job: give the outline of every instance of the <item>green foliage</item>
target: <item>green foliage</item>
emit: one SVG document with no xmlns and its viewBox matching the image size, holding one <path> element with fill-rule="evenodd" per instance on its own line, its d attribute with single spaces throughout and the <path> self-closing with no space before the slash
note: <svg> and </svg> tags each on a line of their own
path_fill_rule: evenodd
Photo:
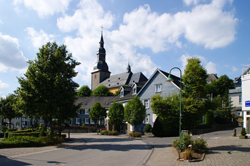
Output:
<svg viewBox="0 0 250 166">
<path fill-rule="evenodd" d="M 217 81 L 216 86 L 218 93 L 219 94 L 222 96 L 227 95 L 229 90 L 229 89 L 233 89 L 234 88 L 234 84 L 232 79 L 230 79 L 227 75 L 223 75 L 219 77 Z"/>
<path fill-rule="evenodd" d="M 173 141 L 172 144 L 173 147 L 177 148 L 181 147 L 181 149 L 179 150 L 183 151 L 188 148 L 188 146 L 193 144 L 192 136 L 189 134 L 184 134 L 182 131 L 181 136 L 181 140 L 180 142 L 180 138 Z M 181 141 L 181 145 L 180 143 Z"/>
<path fill-rule="evenodd" d="M 121 134 L 117 131 L 108 131 L 108 135 L 118 135 Z"/>
<path fill-rule="evenodd" d="M 90 88 L 86 85 L 83 86 L 78 90 L 77 95 L 79 97 L 83 97 L 90 96 L 92 92 Z"/>
<path fill-rule="evenodd" d="M 128 136 L 133 137 L 141 137 L 142 135 L 142 133 L 138 132 L 133 132 L 128 134 L 130 135 Z"/>
<path fill-rule="evenodd" d="M 109 122 L 112 125 L 121 125 L 123 123 L 124 117 L 124 108 L 122 104 L 123 103 L 121 103 L 114 101 L 110 107 L 109 110 L 108 114 Z"/>
<path fill-rule="evenodd" d="M 199 139 L 195 139 L 193 142 L 192 148 L 195 152 L 200 153 L 204 153 L 208 151 L 207 144 L 207 142 L 202 138 L 197 138 Z"/>
<path fill-rule="evenodd" d="M 151 107 L 154 113 L 163 118 L 167 118 L 170 122 L 170 124 L 168 125 L 174 126 L 179 123 L 180 107 L 180 99 L 179 95 L 175 94 L 171 94 L 173 95 L 167 97 L 164 99 L 159 95 L 153 96 L 151 99 Z M 182 127 L 183 129 L 187 129 L 189 130 L 195 126 L 201 118 L 204 108 L 204 102 L 191 97 L 187 98 L 188 97 L 183 97 L 181 102 L 182 108 L 181 112 L 183 116 L 182 117 Z"/>
<path fill-rule="evenodd" d="M 101 130 L 100 133 L 100 135 L 107 135 L 109 131 L 110 130 Z"/>
<path fill-rule="evenodd" d="M 91 96 L 114 96 L 114 94 L 110 92 L 109 93 L 109 88 L 104 85 L 99 85 L 97 88 L 92 91 Z"/>
<path fill-rule="evenodd" d="M 8 126 L 2 125 L 0 129 L 1 131 L 6 132 L 8 128 L 6 127 Z"/>
<path fill-rule="evenodd" d="M 202 123 L 197 125 L 193 128 L 198 129 L 206 129 L 211 128 L 211 125 L 210 124 Z"/>
<path fill-rule="evenodd" d="M 89 112 L 89 116 L 93 121 L 97 122 L 97 121 L 102 119 L 106 117 L 106 110 L 105 108 L 101 106 L 100 102 L 97 101 L 92 107 L 90 111 Z"/>
<path fill-rule="evenodd" d="M 132 125 L 136 125 L 134 126 L 141 124 L 145 118 L 146 112 L 145 106 L 142 103 L 138 96 L 134 97 L 131 101 L 130 99 L 125 107 L 124 112 L 124 114 L 125 120 Z"/>
<path fill-rule="evenodd" d="M 153 133 L 155 137 L 164 137 L 173 136 L 177 136 L 179 131 L 178 123 L 178 121 L 179 123 L 178 118 L 166 117 L 162 117 L 161 115 L 159 116 L 158 116 L 156 120 L 152 129 L 152 133 Z"/>
<path fill-rule="evenodd" d="M 8 138 L 20 136 L 26 136 L 39 137 L 40 133 L 41 132 L 9 132 L 8 137 Z"/>
<path fill-rule="evenodd" d="M 184 75 L 182 78 L 185 85 L 184 89 L 185 91 L 184 95 L 190 97 L 194 98 L 198 98 L 198 99 L 203 97 L 206 95 L 205 88 L 206 82 L 206 78 L 208 77 L 206 69 L 199 64 L 201 63 L 200 59 L 196 58 L 191 58 L 186 60 L 188 62 L 184 71 L 185 74 Z"/>
<path fill-rule="evenodd" d="M 185 135 L 182 131 L 181 138 L 181 151 L 185 151 L 185 150 L 190 148 L 188 148 L 191 144 L 192 146 L 192 150 L 193 150 L 198 153 L 203 153 L 208 151 L 207 144 L 207 142 L 202 138 L 198 137 L 198 138 L 194 140 L 192 139 L 192 135 L 190 134 Z M 179 149 L 180 145 L 180 139 L 177 139 L 172 142 L 172 146 Z"/>
<path fill-rule="evenodd" d="M 205 123 L 211 125 L 214 123 L 214 115 L 212 110 L 208 110 L 205 115 Z"/>
<path fill-rule="evenodd" d="M 241 133 L 242 136 L 246 136 L 246 130 L 243 126 L 242 128 Z"/>
<path fill-rule="evenodd" d="M 40 136 L 41 137 L 42 136 L 46 136 L 46 132 L 45 134 L 46 128 L 45 127 L 41 128 L 39 137 Z"/>
<path fill-rule="evenodd" d="M 6 96 L 5 100 L 4 98 L 1 98 L 0 101 L 0 116 L 4 119 L 9 119 L 9 128 L 11 128 L 11 121 L 14 117 L 15 119 L 16 113 L 14 108 L 15 108 L 14 106 L 17 101 L 17 99 L 15 95 L 13 94 L 10 95 Z"/>
<path fill-rule="evenodd" d="M 144 132 L 151 132 L 152 128 L 151 124 L 146 124 L 144 128 Z"/>
<path fill-rule="evenodd" d="M 23 147 L 36 147 L 40 146 L 55 145 L 60 144 L 65 141 L 64 140 L 63 138 L 55 137 L 50 138 L 46 137 L 37 137 L 23 136 L 19 136 L 17 137 L 5 138 L 1 141 L 0 142 L 0 148 L 6 148 Z"/>
<path fill-rule="evenodd" d="M 20 88 L 18 90 L 18 101 L 17 108 L 19 108 L 23 114 L 30 116 L 37 116 L 41 117 L 52 125 L 52 119 L 58 119 L 58 125 L 61 126 L 64 122 L 64 121 L 77 116 L 77 111 L 80 107 L 80 104 L 76 105 L 75 104 L 77 93 L 75 89 L 80 86 L 72 80 L 78 73 L 74 70 L 76 66 L 80 64 L 72 58 L 72 54 L 68 54 L 68 52 L 65 45 L 59 46 L 55 43 L 48 42 L 47 44 L 42 46 L 37 54 L 37 59 L 28 61 L 29 65 L 28 69 L 24 75 L 25 77 L 17 78 L 20 84 Z"/>
</svg>

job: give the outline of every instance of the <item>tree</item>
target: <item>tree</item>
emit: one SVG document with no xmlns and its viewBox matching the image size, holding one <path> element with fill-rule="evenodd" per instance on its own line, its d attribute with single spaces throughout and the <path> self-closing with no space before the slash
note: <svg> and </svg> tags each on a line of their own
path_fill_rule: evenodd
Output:
<svg viewBox="0 0 250 166">
<path fill-rule="evenodd" d="M 123 103 L 121 103 L 114 101 L 110 107 L 109 110 L 108 114 L 109 122 L 112 125 L 116 125 L 114 126 L 121 125 L 123 123 L 124 117 L 124 108 L 122 104 Z"/>
<path fill-rule="evenodd" d="M 43 118 L 45 122 L 49 122 L 51 129 L 51 138 L 53 134 L 52 120 L 57 118 L 60 126 L 64 121 L 74 117 L 77 115 L 77 111 L 80 107 L 81 104 L 75 105 L 75 101 L 77 95 L 76 88 L 80 86 L 72 80 L 77 74 L 74 69 L 80 63 L 72 59 L 72 54 L 68 54 L 68 52 L 65 45 L 59 46 L 55 43 L 48 42 L 47 44 L 42 46 L 37 54 L 37 59 L 28 61 L 29 65 L 27 72 L 23 75 L 26 77 L 17 78 L 20 84 L 19 95 L 19 99 L 23 104 L 22 110 L 27 115 L 31 114 L 33 108 L 35 113 L 31 115 L 37 115 Z"/>
<path fill-rule="evenodd" d="M 97 121 L 102 119 L 106 117 L 106 109 L 102 106 L 101 106 L 100 102 L 97 101 L 92 107 L 90 111 L 89 112 L 89 117 L 93 120 L 91 121 L 95 121 L 97 125 Z"/>
<path fill-rule="evenodd" d="M 9 119 L 9 128 L 11 128 L 11 121 L 14 117 L 15 119 L 16 114 L 14 109 L 14 105 L 16 101 L 16 96 L 13 94 L 6 96 L 5 100 L 4 98 L 1 98 L 0 101 L 0 114 L 3 119 Z"/>
<path fill-rule="evenodd" d="M 153 111 L 156 115 L 162 117 L 158 120 L 164 122 L 163 118 L 164 119 L 166 120 L 167 127 L 171 126 L 175 129 L 178 125 L 180 113 L 180 100 L 179 95 L 175 94 L 171 94 L 173 95 L 167 97 L 164 99 L 159 95 L 153 96 L 151 100 L 151 107 Z M 187 129 L 189 130 L 195 126 L 201 118 L 204 109 L 204 105 L 203 101 L 197 100 L 191 97 L 183 97 L 182 99 L 181 106 L 182 104 L 181 109 L 182 118 L 181 120 L 183 129 Z"/>
<path fill-rule="evenodd" d="M 234 88 L 234 84 L 232 79 L 230 79 L 227 75 L 223 75 L 219 77 L 217 81 L 216 86 L 218 93 L 219 94 L 222 96 L 227 95 L 229 91 L 229 89 L 233 89 Z"/>
<path fill-rule="evenodd" d="M 196 58 L 191 58 L 187 60 L 188 62 L 185 70 L 184 71 L 185 73 L 183 77 L 182 78 L 185 85 L 184 89 L 185 91 L 184 95 L 187 96 L 195 98 L 199 98 L 198 99 L 203 97 L 206 95 L 204 87 L 205 87 L 206 83 L 206 79 L 208 76 L 205 68 L 200 65 L 201 62 L 200 59 Z"/>
<path fill-rule="evenodd" d="M 92 91 L 91 96 L 114 96 L 114 94 L 108 91 L 110 90 L 104 85 L 99 85 L 97 88 Z"/>
<path fill-rule="evenodd" d="M 134 97 L 131 101 L 130 99 L 125 107 L 124 112 L 124 114 L 125 120 L 132 125 L 134 125 L 136 129 L 136 126 L 142 123 L 145 118 L 146 114 L 146 110 L 145 107 L 140 100 L 138 96 Z"/>
<path fill-rule="evenodd" d="M 91 90 L 87 85 L 85 85 L 81 87 L 78 91 L 77 96 L 79 97 L 83 97 L 90 96 L 92 91 Z"/>
</svg>

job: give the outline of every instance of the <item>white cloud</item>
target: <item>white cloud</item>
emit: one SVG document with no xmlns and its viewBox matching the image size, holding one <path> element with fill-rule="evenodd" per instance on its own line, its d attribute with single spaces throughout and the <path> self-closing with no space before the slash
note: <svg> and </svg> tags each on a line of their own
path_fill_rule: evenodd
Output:
<svg viewBox="0 0 250 166">
<path fill-rule="evenodd" d="M 8 69 L 17 70 L 20 72 L 24 72 L 22 71 L 27 68 L 28 64 L 26 62 L 27 59 L 24 57 L 22 52 L 19 48 L 19 46 L 18 39 L 12 37 L 8 35 L 2 35 L 0 32 L 0 71 L 2 72 L 6 72 Z"/>
<path fill-rule="evenodd" d="M 205 66 L 205 70 L 206 69 L 208 74 L 213 73 L 217 73 L 216 64 L 212 62 L 207 62 L 206 58 L 202 56 L 197 55 L 193 56 L 187 55 L 182 55 L 179 59 L 180 62 L 181 60 L 182 64 L 182 71 L 183 69 L 183 72 L 186 67 L 187 63 L 187 59 L 189 59 L 193 57 L 198 58 L 200 59 L 202 67 L 203 66 Z"/>
<path fill-rule="evenodd" d="M 208 74 L 215 73 L 213 74 L 217 73 L 216 66 L 216 64 L 212 62 L 208 62 L 205 67 L 207 71 Z"/>
<path fill-rule="evenodd" d="M 33 29 L 34 28 L 28 27 L 24 30 L 27 31 L 29 38 L 32 42 L 32 43 L 35 48 L 39 48 L 40 47 L 48 42 L 52 42 L 54 37 L 54 36 L 50 34 L 46 34 L 43 30 L 41 30 L 38 32 Z"/>
<path fill-rule="evenodd" d="M 239 69 L 234 66 L 232 68 L 232 69 L 233 72 L 237 72 L 238 70 Z"/>
<path fill-rule="evenodd" d="M 189 5 L 193 4 L 196 5 L 201 1 L 199 0 L 183 0 L 184 3 L 189 6 Z"/>
<path fill-rule="evenodd" d="M 3 23 L 0 19 L 0 24 L 4 24 Z"/>
<path fill-rule="evenodd" d="M 10 86 L 6 83 L 2 83 L 1 79 L 0 82 L 0 89 L 8 88 Z"/>
<path fill-rule="evenodd" d="M 23 3 L 25 7 L 29 8 L 30 9 L 35 10 L 38 14 L 40 18 L 42 18 L 49 15 L 53 15 L 54 13 L 65 12 L 63 11 L 67 10 L 68 6 L 71 1 L 71 0 L 37 0 L 39 1 L 31 0 L 14 0 L 14 5 L 16 5 L 16 6 L 21 3 Z M 17 11 L 19 11 L 18 9 Z"/>
<path fill-rule="evenodd" d="M 81 0 L 76 11 L 73 15 L 65 15 L 57 20 L 57 27 L 63 32 L 69 32 L 76 31 L 77 37 L 75 38 L 69 36 L 64 39 L 69 51 L 82 63 L 78 68 L 80 72 L 78 77 L 86 81 L 90 81 L 90 73 L 96 59 L 96 51 L 100 37 L 100 27 L 104 25 L 104 33 L 105 47 L 107 51 L 106 60 L 113 74 L 126 71 L 127 61 L 131 61 L 132 71 L 142 71 L 148 73 L 158 66 L 153 63 L 148 55 L 138 53 L 137 48 L 149 48 L 155 53 L 167 50 L 174 46 L 180 47 L 187 46 L 186 41 L 188 41 L 206 47 L 204 48 L 213 49 L 226 46 L 235 40 L 236 28 L 238 21 L 234 16 L 233 11 L 223 11 L 223 8 L 226 4 L 231 2 L 231 0 L 213 0 L 210 4 L 198 4 L 200 1 L 192 1 L 193 4 L 197 4 L 193 7 L 191 11 L 185 11 L 174 14 L 165 13 L 161 15 L 151 11 L 149 5 L 141 6 L 129 13 L 124 13 L 123 22 L 117 30 L 110 30 L 116 17 L 108 11 L 105 11 L 99 3 L 95 0 Z M 206 61 L 205 57 L 199 56 L 204 64 L 208 64 L 208 67 L 214 64 Z M 186 40 L 182 40 L 183 36 Z"/>
</svg>

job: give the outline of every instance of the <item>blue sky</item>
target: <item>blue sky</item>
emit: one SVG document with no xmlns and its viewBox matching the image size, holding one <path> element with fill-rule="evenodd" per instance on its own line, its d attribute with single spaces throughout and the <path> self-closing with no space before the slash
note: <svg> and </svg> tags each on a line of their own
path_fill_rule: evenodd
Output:
<svg viewBox="0 0 250 166">
<path fill-rule="evenodd" d="M 62 0 L 41 0 L 37 1 L 31 0 L 0 0 L 0 96 L 3 97 L 16 90 L 19 85 L 16 77 L 21 77 L 26 72 L 28 65 L 25 61 L 35 59 L 39 48 L 49 41 L 56 41 L 59 45 L 66 44 L 68 50 L 81 65 L 76 68 L 78 75 L 74 80 L 80 85 L 90 85 L 91 78 L 90 74 L 96 61 L 96 52 L 99 47 L 101 28 L 103 26 L 103 30 L 106 53 L 106 58 L 111 74 L 117 74 L 126 71 L 127 64 L 130 63 L 133 72 L 142 72 L 148 77 L 158 68 L 167 72 L 173 67 L 179 67 L 184 70 L 187 58 L 194 57 L 200 58 L 208 73 L 215 73 L 219 76 L 226 74 L 232 79 L 241 75 L 243 66 L 250 64 L 250 49 L 249 45 L 250 41 L 250 12 L 248 8 L 250 5 L 250 1 L 246 0 L 160 0 L 153 1 L 149 0 Z M 178 71 L 173 71 L 174 74 L 179 75 Z"/>
</svg>

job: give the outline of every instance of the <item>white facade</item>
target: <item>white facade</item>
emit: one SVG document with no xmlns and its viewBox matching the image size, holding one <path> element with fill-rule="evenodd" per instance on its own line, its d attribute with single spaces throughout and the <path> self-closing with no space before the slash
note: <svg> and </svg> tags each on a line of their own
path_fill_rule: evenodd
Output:
<svg viewBox="0 0 250 166">
<path fill-rule="evenodd" d="M 237 116 L 242 116 L 242 94 L 241 87 L 238 87 L 234 89 L 230 89 L 229 91 L 229 95 L 230 101 L 231 101 L 234 108 L 234 109 L 231 110 L 233 114 L 234 113 Z"/>
<path fill-rule="evenodd" d="M 243 127 L 245 127 L 248 135 L 250 135 L 250 68 L 248 68 L 247 71 L 244 72 L 241 77 L 242 83 L 242 103 L 243 119 Z"/>
</svg>

